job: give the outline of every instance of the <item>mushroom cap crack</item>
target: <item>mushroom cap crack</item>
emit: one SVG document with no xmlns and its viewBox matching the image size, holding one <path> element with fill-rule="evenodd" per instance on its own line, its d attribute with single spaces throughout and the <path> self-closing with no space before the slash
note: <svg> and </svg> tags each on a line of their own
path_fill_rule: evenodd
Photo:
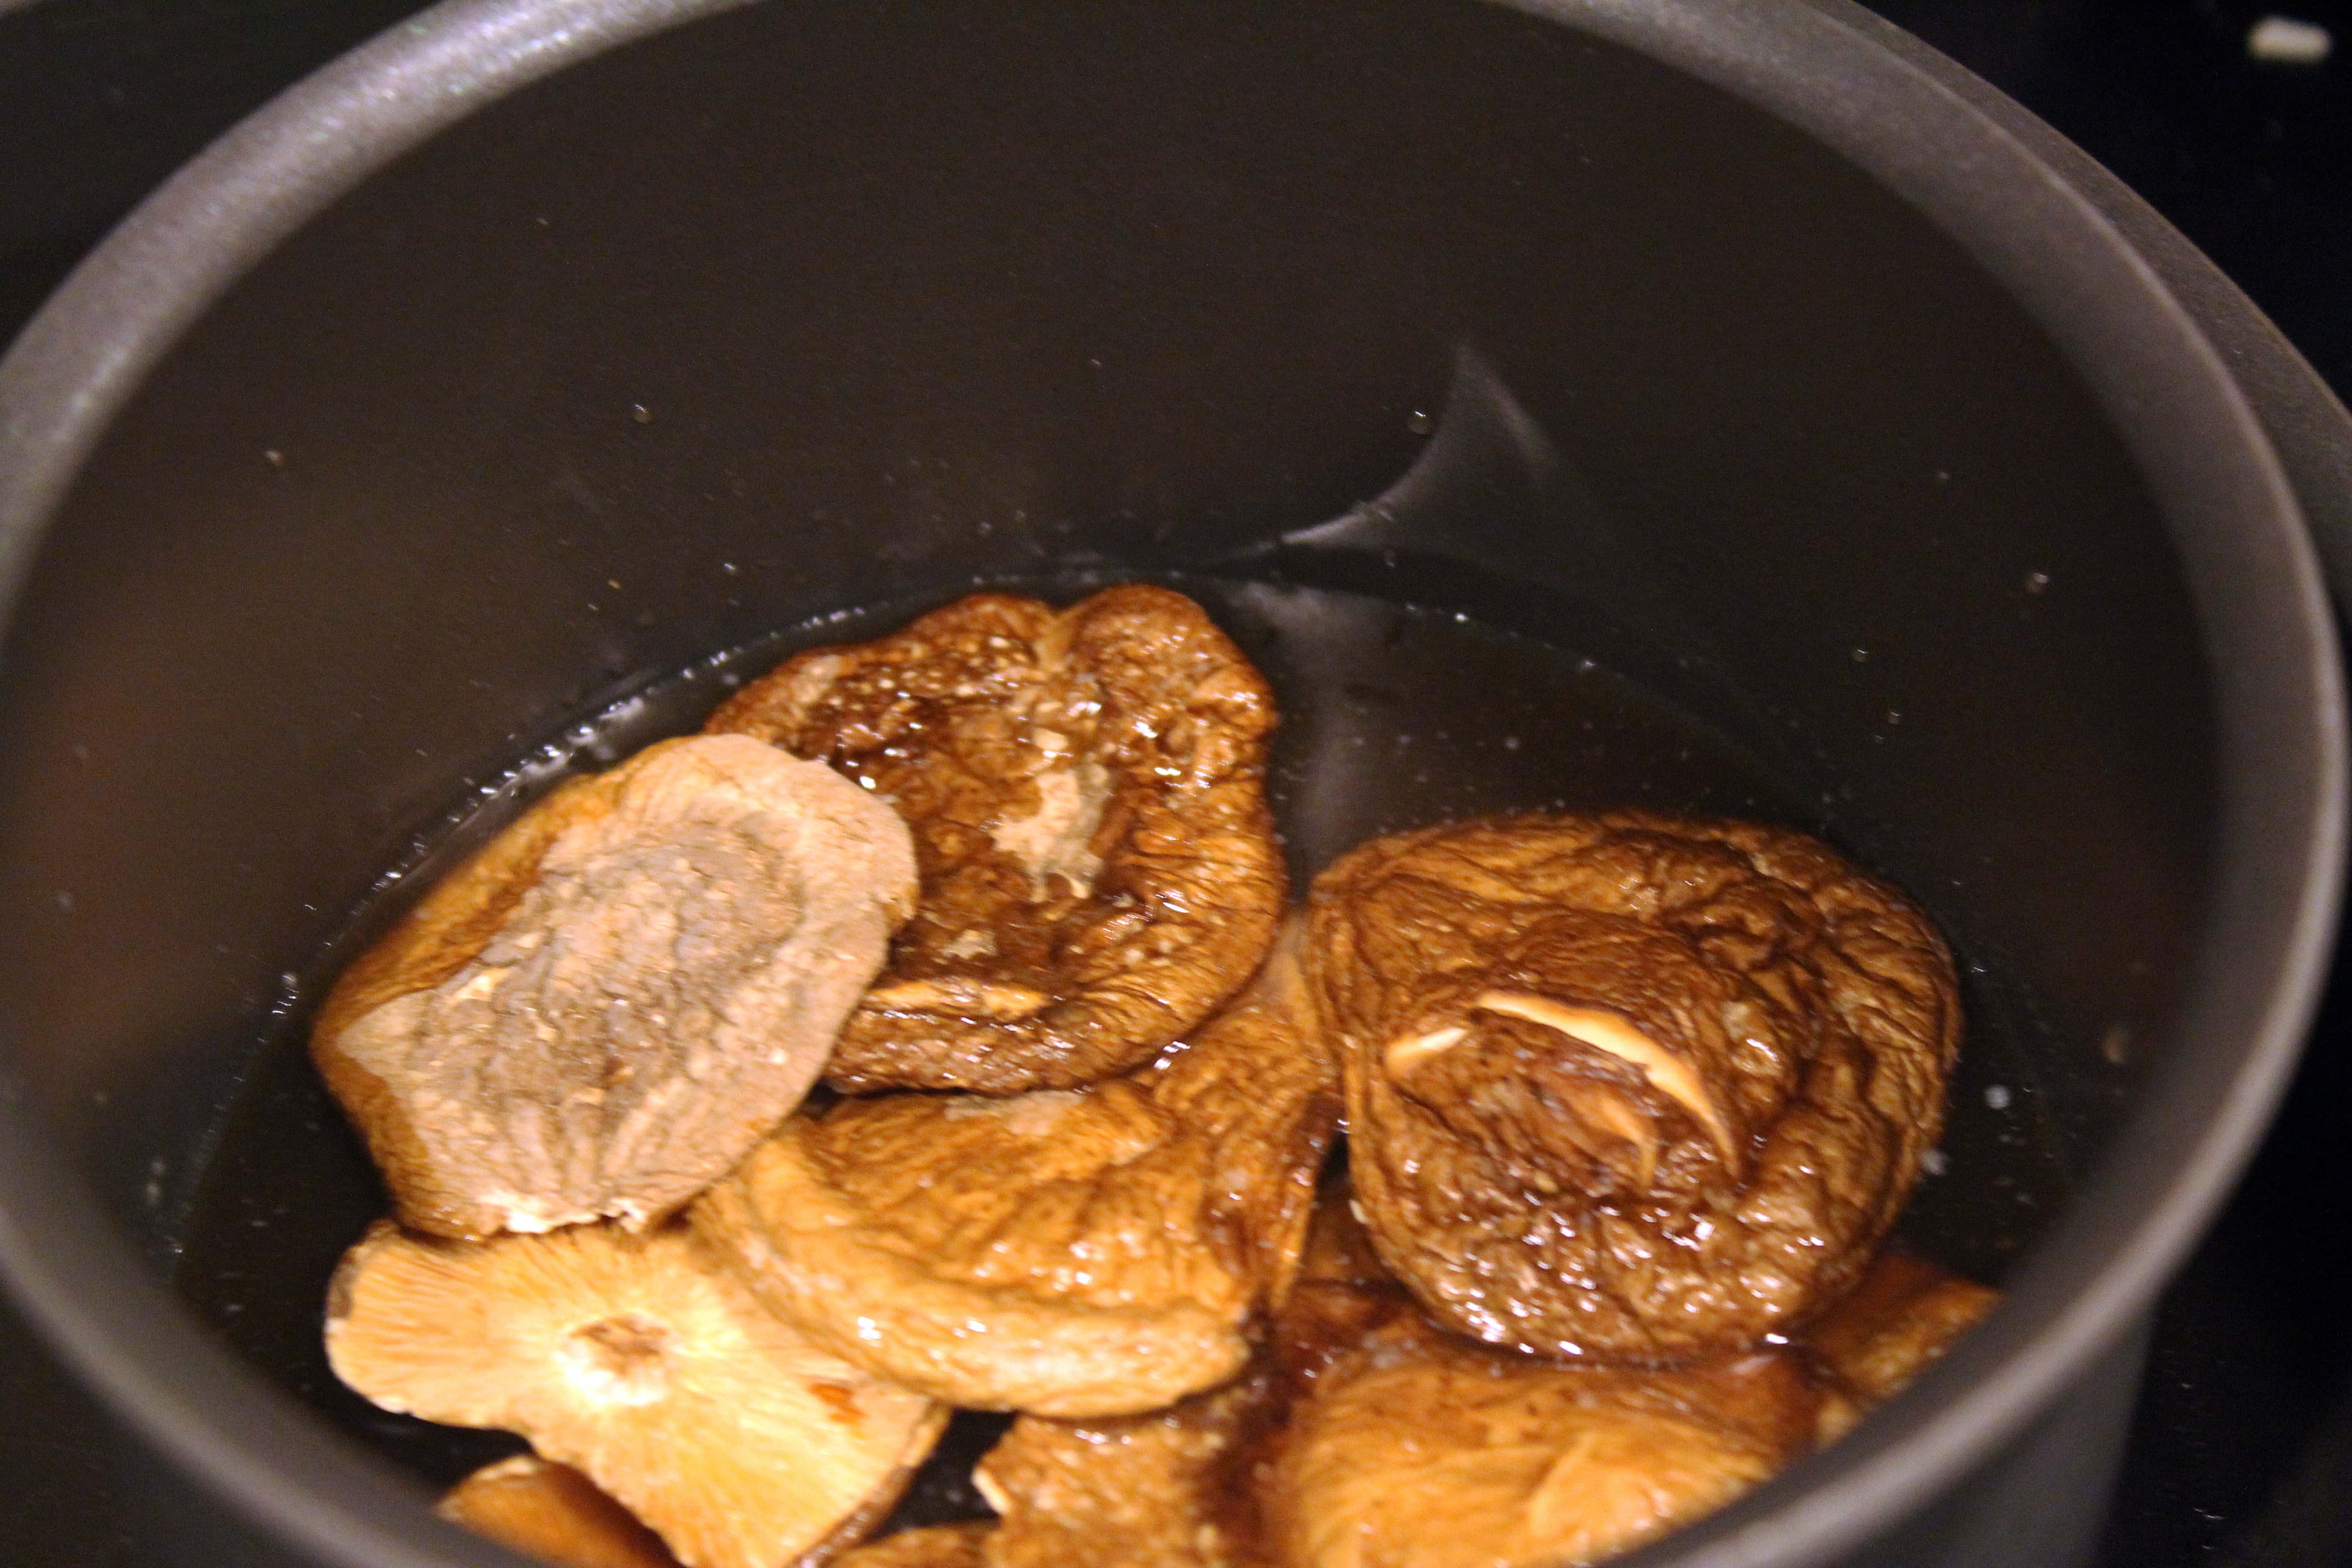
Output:
<svg viewBox="0 0 2352 1568">
<path fill-rule="evenodd" d="M 1951 959 L 1931 925 L 1904 897 L 1793 830 L 1622 811 L 1591 816 L 1505 817 L 1447 825 L 1361 845 L 1324 873 L 1312 891 L 1308 963 L 1320 1016 L 1343 1068 L 1355 1187 L 1382 1259 L 1437 1319 L 1461 1333 L 1553 1356 L 1661 1362 L 1733 1352 L 1803 1318 L 1853 1284 L 1914 1184 L 1921 1157 L 1941 1132 L 1945 1080 L 1959 1042 L 1960 1016 Z"/>
</svg>

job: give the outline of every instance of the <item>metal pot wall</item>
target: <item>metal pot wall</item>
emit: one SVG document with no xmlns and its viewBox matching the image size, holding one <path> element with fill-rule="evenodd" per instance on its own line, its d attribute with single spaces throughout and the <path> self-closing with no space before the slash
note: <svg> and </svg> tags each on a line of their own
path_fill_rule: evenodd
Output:
<svg viewBox="0 0 2352 1568">
<path fill-rule="evenodd" d="M 17 1297 L 146 1446 L 144 1498 L 184 1529 L 189 1562 L 417 1564 L 503 1560 L 424 1514 L 421 1488 L 258 1369 L 215 1295 L 208 1329 L 170 1282 L 226 1129 L 252 1117 L 355 908 L 518 763 L 666 671 L 841 607 L 937 600 L 973 583 L 1145 574 L 1425 607 L 1591 656 L 1763 762 L 1807 819 L 1927 902 L 1969 963 L 1978 1031 L 1957 1102 L 1952 1183 L 1921 1201 L 1948 1243 L 2005 1275 L 2010 1304 L 1906 1398 L 1748 1500 L 1629 1563 L 2068 1563 L 2086 1546 L 2127 1410 L 2144 1313 L 2259 1135 L 2312 1006 L 2337 890 L 2343 731 L 2333 639 L 2290 481 L 2209 330 L 2246 365 L 2293 363 L 2153 215 L 1979 84 L 1845 5 L 1681 1 L 1013 8 L 933 0 L 861 7 L 512 1 L 445 6 L 301 87 L 191 166 L 87 265 L 0 367 L 0 558 L 15 606 L 0 678 L 1 1256 Z M 1307 794 L 1291 837 L 1303 870 L 1341 844 L 1348 803 Z M 2341 438 L 2324 398 L 2286 451 L 2306 480 Z"/>
</svg>

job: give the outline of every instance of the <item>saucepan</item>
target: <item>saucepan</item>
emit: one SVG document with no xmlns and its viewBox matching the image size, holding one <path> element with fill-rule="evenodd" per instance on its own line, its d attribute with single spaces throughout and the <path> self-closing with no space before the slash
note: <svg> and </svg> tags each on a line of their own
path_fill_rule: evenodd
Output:
<svg viewBox="0 0 2352 1568">
<path fill-rule="evenodd" d="M 2129 1407 L 2146 1314 L 2259 1137 L 2309 1020 L 2337 898 L 2344 728 L 2332 626 L 2294 486 L 2237 367 L 2292 363 L 2181 241 L 2044 128 L 1895 30 L 1832 0 L 1360 0 L 1330 5 L 451 0 L 289 92 L 184 171 L 81 268 L 0 367 L 0 528 L 10 614 L 0 701 L 0 1246 L 11 1290 L 127 1434 L 121 1496 L 184 1561 L 399 1566 L 513 1561 L 429 1515 L 429 1484 L 465 1456 L 341 1395 L 316 1359 L 322 1272 L 380 1197 L 299 1051 L 309 1010 L 341 963 L 480 822 L 697 714 L 749 660 L 880 626 L 986 584 L 1063 595 L 1131 578 L 1192 587 L 1290 695 L 1272 784 L 1299 877 L 1365 835 L 1489 804 L 1619 801 L 1780 817 L 1822 834 L 1929 910 L 1960 957 L 1971 1032 L 1906 1236 L 2005 1291 L 2005 1304 L 1904 1397 L 1737 1504 L 1627 1560 L 1647 1564 L 2074 1563 L 2089 1549 Z M 2339 415 L 2324 408 L 2286 453 L 2307 477 Z"/>
</svg>

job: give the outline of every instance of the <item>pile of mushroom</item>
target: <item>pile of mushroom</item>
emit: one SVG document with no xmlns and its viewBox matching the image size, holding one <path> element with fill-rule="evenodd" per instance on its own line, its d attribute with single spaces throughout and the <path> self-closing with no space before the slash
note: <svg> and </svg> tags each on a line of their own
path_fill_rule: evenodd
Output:
<svg viewBox="0 0 2352 1568">
<path fill-rule="evenodd" d="M 435 889 L 338 982 L 314 1028 L 314 1058 L 383 1168 L 395 1209 L 348 1254 L 331 1288 L 326 1344 L 339 1376 L 387 1410 L 521 1434 L 536 1452 L 474 1475 L 442 1502 L 444 1515 L 562 1568 L 1151 1564 L 1158 1568 L 1567 1568 L 1603 1558 L 1723 1504 L 1888 1399 L 1994 1304 L 1993 1293 L 1880 1247 L 1939 1130 L 1960 1021 L 1949 956 L 1911 904 L 1795 832 L 1639 814 L 1482 819 L 1381 838 L 1341 858 L 1291 915 L 1263 778 L 1275 708 L 1265 681 L 1193 603 L 1129 584 L 1058 612 L 1033 600 L 975 595 L 875 643 L 803 653 L 733 698 L 706 728 L 552 794 Z M 871 1540 L 956 1407 L 1019 1413 L 973 1479 L 996 1517 Z"/>
</svg>

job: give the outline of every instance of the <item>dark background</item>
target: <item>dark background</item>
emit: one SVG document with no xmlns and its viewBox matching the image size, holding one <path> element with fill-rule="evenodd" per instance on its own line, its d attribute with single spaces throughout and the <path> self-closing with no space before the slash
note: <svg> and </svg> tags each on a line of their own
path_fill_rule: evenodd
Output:
<svg viewBox="0 0 2352 1568">
<path fill-rule="evenodd" d="M 2338 1281 L 2352 1278 L 2352 1178 L 2342 1151 L 2352 1131 L 2352 1073 L 2342 1045 L 2352 1018 L 2352 963 L 2339 962 L 2326 1008 L 2282 1120 L 2215 1232 L 2167 1296 L 2101 1568 L 2352 1564 L 2352 1335 Z M 2247 31 L 2268 10 L 2230 0 L 1880 0 L 1872 7 L 1982 74 L 2088 150 L 2166 215 L 2253 297 L 2342 395 L 2352 395 L 2352 8 L 2301 3 L 2285 13 L 2331 28 L 2338 52 L 2319 67 L 2267 66 L 2248 58 Z M 318 65 L 421 7 L 408 0 L 0 0 L 0 342 L 9 338 L 72 267 L 149 189 L 235 121 Z M 0 1469 L 12 1500 L 0 1506 L 0 1563 L 20 1568 L 129 1563 L 124 1537 L 110 1526 L 108 1441 L 87 1406 L 0 1305 Z"/>
</svg>

